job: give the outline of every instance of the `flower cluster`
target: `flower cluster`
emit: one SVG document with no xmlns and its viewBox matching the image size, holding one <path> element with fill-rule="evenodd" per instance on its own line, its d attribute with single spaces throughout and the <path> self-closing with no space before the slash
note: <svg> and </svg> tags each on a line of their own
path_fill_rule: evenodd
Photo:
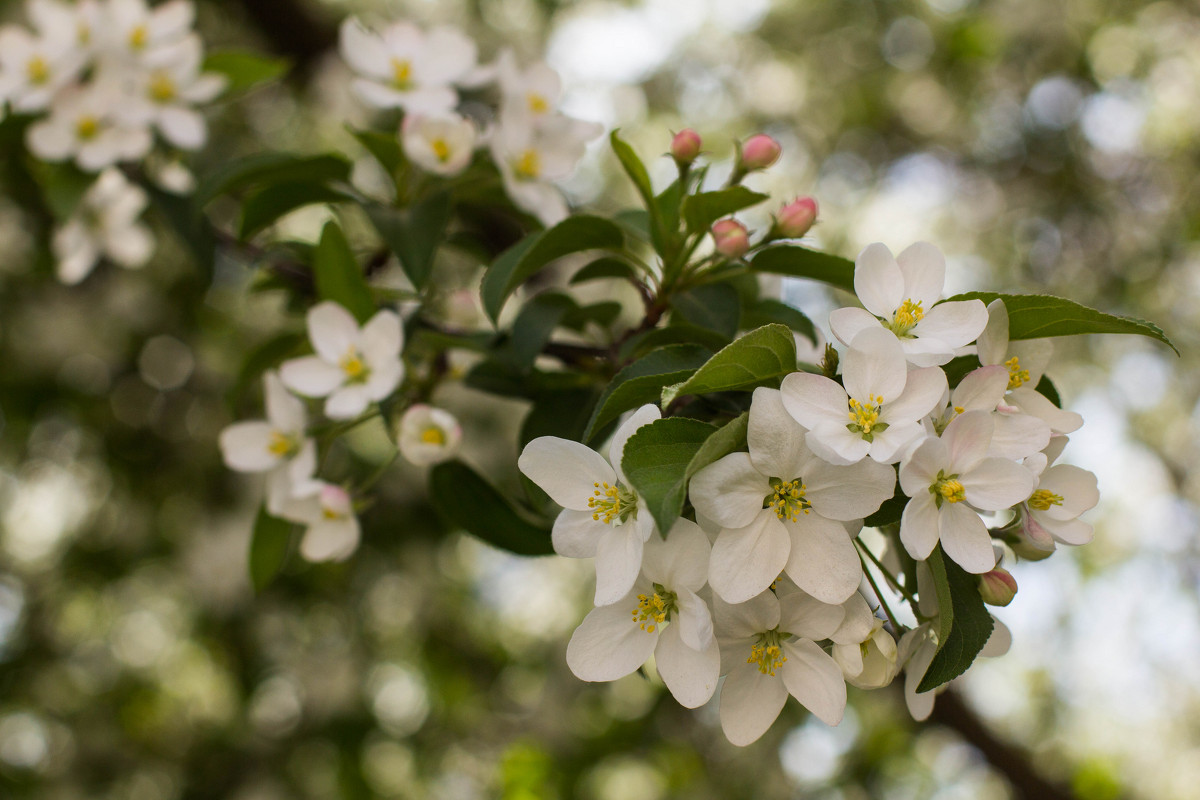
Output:
<svg viewBox="0 0 1200 800">
<path fill-rule="evenodd" d="M 527 444 L 518 467 L 563 508 L 553 527 L 553 548 L 563 556 L 596 560 L 596 606 L 574 634 L 566 654 L 570 668 L 585 681 L 615 680 L 640 668 L 652 657 L 663 682 L 681 704 L 691 708 L 707 702 L 720 685 L 720 721 L 731 743 L 749 745 L 770 727 L 790 694 L 827 724 L 839 723 L 846 703 L 846 683 L 868 689 L 887 685 L 904 668 L 910 709 L 918 719 L 929 714 L 934 693 L 916 691 L 937 650 L 937 602 L 926 562 L 937 548 L 964 571 L 979 577 L 983 599 L 1003 606 L 1017 587 L 999 561 L 1029 552 L 1046 554 L 1057 545 L 1088 542 L 1092 528 L 1078 517 L 1098 503 L 1095 475 L 1074 466 L 1052 464 L 1082 419 L 1059 408 L 1036 389 L 1052 352 L 1049 340 L 1010 342 L 1004 302 L 942 301 L 946 262 L 936 246 L 919 242 L 895 256 L 882 244 L 869 245 L 857 259 L 853 283 L 864 308 L 839 308 L 829 320 L 842 352 L 823 373 L 798 371 L 784 377 L 779 389 L 755 388 L 747 418 L 746 451 L 728 454 L 696 472 L 687 488 L 695 521 L 683 517 L 668 531 L 658 531 L 645 503 L 622 471 L 623 448 L 637 429 L 661 418 L 658 406 L 642 406 L 617 430 L 606 459 L 583 444 L 545 436 Z M 902 630 L 863 564 L 867 557 L 914 606 L 917 628 Z M 903 499 L 899 522 L 884 525 L 889 552 L 872 554 L 857 536 L 869 516 Z M 980 366 L 952 382 L 943 368 L 960 355 Z M 998 622 L 983 656 L 1007 650 L 1008 633 Z M 904 559 L 919 580 L 906 586 Z"/>
<path fill-rule="evenodd" d="M 491 65 L 478 64 L 476 43 L 456 28 L 440 27 L 425 31 L 408 21 L 394 22 L 379 30 L 370 29 L 354 17 L 341 25 L 340 53 L 356 74 L 351 88 L 363 102 L 377 109 L 401 109 L 404 115 L 399 135 L 406 157 L 424 171 L 443 177 L 458 175 L 470 165 L 477 149 L 487 147 L 513 202 L 549 227 L 568 215 L 567 203 L 553 182 L 568 176 L 583 156 L 586 143 L 601 134 L 602 126 L 572 118 L 557 111 L 562 89 L 558 74 L 543 62 L 521 68 L 511 51 L 503 51 Z M 490 87 L 494 103 L 471 102 L 470 115 L 463 109 L 463 91 L 482 97 Z"/>
<path fill-rule="evenodd" d="M 0 28 L 0 105 L 13 114 L 35 118 L 26 129 L 26 146 L 36 158 L 50 163 L 70 162 L 86 173 L 102 172 L 93 191 L 59 231 L 54 242 L 60 280 L 76 283 L 88 274 L 102 255 L 127 268 L 143 265 L 154 247 L 137 221 L 146 199 L 111 168 L 118 164 L 143 161 L 154 148 L 156 133 L 170 149 L 197 150 L 207 142 L 207 125 L 197 106 L 213 101 L 225 88 L 224 76 L 203 72 L 204 43 L 192 30 L 195 8 L 189 0 L 174 0 L 152 8 L 143 0 L 27 0 L 26 8 L 33 29 L 10 25 Z M 186 191 L 192 178 L 179 164 L 164 166 L 159 177 L 165 185 Z M 118 198 L 119 212 L 108 212 L 106 199 Z"/>
<path fill-rule="evenodd" d="M 336 436 L 377 415 L 368 408 L 393 395 L 404 379 L 403 332 L 398 314 L 388 310 L 379 311 L 361 326 L 341 305 L 327 300 L 308 310 L 307 330 L 315 354 L 285 361 L 277 371 L 268 371 L 263 378 L 266 419 L 234 423 L 223 430 L 218 440 L 227 467 L 240 472 L 267 473 L 265 509 L 270 515 L 307 526 L 300 547 L 301 556 L 311 561 L 344 560 L 356 550 L 362 532 L 354 508 L 354 494 L 345 487 L 316 478 L 320 452 Z M 453 457 L 463 437 L 456 419 L 446 411 L 418 403 L 408 407 L 399 419 L 395 436 L 398 453 L 413 464 L 424 466 Z M 303 397 L 324 399 L 324 413 L 333 425 L 318 426 L 325 436 L 315 438 Z"/>
</svg>

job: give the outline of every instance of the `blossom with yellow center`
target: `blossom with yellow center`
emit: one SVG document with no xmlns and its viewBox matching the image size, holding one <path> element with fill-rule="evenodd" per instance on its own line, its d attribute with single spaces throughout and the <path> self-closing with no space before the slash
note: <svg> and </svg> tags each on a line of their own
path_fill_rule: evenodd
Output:
<svg viewBox="0 0 1200 800">
<path fill-rule="evenodd" d="M 130 30 L 128 38 L 128 44 L 131 49 L 135 51 L 139 51 L 145 48 L 148 42 L 149 34 L 148 28 L 144 25 L 138 25 Z"/>
<path fill-rule="evenodd" d="M 536 179 L 541 175 L 541 167 L 540 158 L 536 150 L 530 149 L 526 149 L 516 161 L 514 165 L 514 171 L 518 177 L 531 180 Z"/>
<path fill-rule="evenodd" d="M 272 454 L 281 458 L 286 458 L 296 453 L 299 449 L 300 444 L 296 436 L 277 430 L 271 432 L 268 448 L 268 451 Z"/>
<path fill-rule="evenodd" d="M 774 676 L 777 670 L 788 660 L 781 647 L 781 638 L 788 636 L 775 629 L 759 634 L 757 642 L 753 646 L 745 663 L 758 665 L 758 669 L 761 674 Z"/>
<path fill-rule="evenodd" d="M 659 584 L 655 584 L 653 593 L 641 593 L 637 595 L 638 605 L 633 610 L 631 615 L 633 622 L 638 623 L 641 630 L 652 633 L 671 618 L 672 613 L 676 610 L 676 595 Z"/>
<path fill-rule="evenodd" d="M 592 511 L 592 519 L 607 524 L 623 524 L 631 515 L 636 517 L 636 496 L 628 489 L 620 484 L 613 485 L 607 482 L 593 482 L 594 489 L 593 496 L 587 500 L 587 505 Z"/>
<path fill-rule="evenodd" d="M 535 114 L 543 114 L 549 110 L 549 104 L 545 97 L 538 93 L 530 92 L 527 96 L 527 102 L 529 110 Z"/>
<path fill-rule="evenodd" d="M 904 301 L 896 310 L 892 321 L 889 327 L 896 336 L 901 337 L 907 336 L 911 329 L 924 318 L 925 314 L 921 301 L 914 301 L 910 298 Z"/>
<path fill-rule="evenodd" d="M 848 398 L 849 414 L 850 423 L 845 427 L 852 432 L 861 434 L 863 439 L 869 442 L 873 440 L 874 433 L 881 432 L 889 428 L 888 423 L 879 422 L 879 418 L 884 399 L 881 395 L 869 395 L 866 404 L 854 398 Z"/>
<path fill-rule="evenodd" d="M 770 482 L 775 491 L 764 499 L 764 506 L 774 511 L 780 520 L 794 522 L 798 520 L 801 514 L 806 515 L 810 513 L 811 505 L 806 498 L 806 485 L 798 478 L 787 482 L 774 479 Z"/>
<path fill-rule="evenodd" d="M 1009 376 L 1008 389 L 1017 389 L 1030 380 L 1030 373 L 1027 369 L 1022 369 L 1019 360 L 1018 356 L 1014 356 L 1005 362 L 1005 364 L 1009 371 Z"/>
<path fill-rule="evenodd" d="M 151 99 L 158 103 L 166 103 L 175 99 L 177 95 L 177 88 L 171 77 L 167 73 L 159 71 L 155 73 L 151 78 L 148 89 L 148 93 Z"/>
<path fill-rule="evenodd" d="M 445 445 L 447 440 L 445 432 L 440 428 L 436 426 L 429 426 L 422 431 L 420 435 L 420 439 L 423 443 L 435 445 Z"/>
<path fill-rule="evenodd" d="M 353 346 L 340 361 L 339 365 L 347 377 L 348 382 L 355 383 L 364 383 L 370 378 L 370 369 L 365 362 L 362 356 Z"/>
<path fill-rule="evenodd" d="M 1035 491 L 1028 501 L 1028 505 L 1032 508 L 1040 510 L 1047 510 L 1052 506 L 1056 505 L 1061 506 L 1064 500 L 1063 496 L 1054 493 L 1046 489 L 1040 489 Z"/>
<path fill-rule="evenodd" d="M 34 85 L 41 85 L 47 82 L 50 77 L 50 70 L 49 65 L 45 59 L 39 55 L 35 55 L 29 59 L 26 65 L 26 71 L 29 82 Z"/>
<path fill-rule="evenodd" d="M 98 134 L 100 130 L 100 121 L 93 115 L 83 115 L 77 120 L 76 127 L 76 134 L 78 139 L 86 141 L 95 138 Z"/>
<path fill-rule="evenodd" d="M 392 83 L 395 88 L 401 90 L 405 90 L 411 88 L 412 82 L 412 68 L 411 63 L 407 60 L 394 58 L 391 60 L 392 70 Z"/>
</svg>

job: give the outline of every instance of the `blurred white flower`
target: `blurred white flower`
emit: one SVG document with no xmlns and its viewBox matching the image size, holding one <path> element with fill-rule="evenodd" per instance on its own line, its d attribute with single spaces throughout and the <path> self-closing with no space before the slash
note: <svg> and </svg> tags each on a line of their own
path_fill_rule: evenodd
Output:
<svg viewBox="0 0 1200 800">
<path fill-rule="evenodd" d="M 207 125 L 203 116 L 193 107 L 214 100 L 226 88 L 225 76 L 201 72 L 203 60 L 203 45 L 198 36 L 189 35 L 175 44 L 164 47 L 145 57 L 141 70 L 128 72 L 124 80 L 127 99 L 118 115 L 129 124 L 144 127 L 156 127 L 170 144 L 184 150 L 200 149 L 207 141 Z"/>
<path fill-rule="evenodd" d="M 413 113 L 406 116 L 401 126 L 401 139 L 405 153 L 411 161 L 426 171 L 443 176 L 451 176 L 461 172 L 470 164 L 478 138 L 477 128 L 471 120 L 452 113 L 430 115 Z"/>
<path fill-rule="evenodd" d="M 554 114 L 537 122 L 524 116 L 502 116 L 499 124 L 490 141 L 493 158 L 502 176 L 507 193 L 518 207 L 534 215 L 546 226 L 554 225 L 568 215 L 568 208 L 565 197 L 551 182 L 567 177 L 575 168 L 584 155 L 586 143 L 602 133 L 602 126 Z"/>
<path fill-rule="evenodd" d="M 99 43 L 102 56 L 114 65 L 135 65 L 148 57 L 155 57 L 163 49 L 175 45 L 190 33 L 195 19 L 195 5 L 189 0 L 173 0 L 150 7 L 145 0 L 108 0 Z"/>
<path fill-rule="evenodd" d="M 535 63 L 523 68 L 519 66 L 512 51 L 504 50 L 497 59 L 496 68 L 498 81 L 503 97 L 500 116 L 509 118 L 525 116 L 535 122 L 545 118 L 557 109 L 562 91 L 561 79 L 555 70 L 543 62 Z"/>
<path fill-rule="evenodd" d="M 300 554 L 310 562 L 341 561 L 350 557 L 357 549 L 361 536 L 360 522 L 354 513 L 351 495 L 340 486 L 321 482 L 313 493 L 305 497 L 290 500 L 281 511 L 279 515 L 286 519 L 305 525 L 306 529 L 301 541 Z"/>
<path fill-rule="evenodd" d="M 26 142 L 29 149 L 39 159 L 54 162 L 72 159 L 82 170 L 93 172 L 121 162 L 141 159 L 149 152 L 153 144 L 152 136 L 145 126 L 128 124 L 117 116 L 124 99 L 115 84 L 105 81 L 91 86 L 67 89 L 56 98 L 48 117 L 30 126 L 26 133 Z"/>
<path fill-rule="evenodd" d="M 398 422 L 397 441 L 400 454 L 410 463 L 420 466 L 435 464 L 453 458 L 461 445 L 462 429 L 456 418 L 445 410 L 423 404 L 416 404 L 407 409 Z"/>
<path fill-rule="evenodd" d="M 134 268 L 142 266 L 149 260 L 154 248 L 154 241 L 149 229 L 138 221 L 148 202 L 146 194 L 142 189 L 129 183 L 118 169 L 109 169 L 104 171 L 83 196 L 76 211 L 54 235 L 51 246 L 57 262 L 57 275 L 62 282 L 69 284 L 78 283 L 90 273 L 101 258 L 106 257 L 123 267 Z"/>
<path fill-rule="evenodd" d="M 18 26 L 6 26 L 0 29 L 0 99 L 7 98 L 13 110 L 22 113 L 36 112 L 48 108 L 58 92 L 74 80 L 85 64 L 84 53 L 78 48 L 73 34 L 69 32 L 37 36 Z"/>
</svg>

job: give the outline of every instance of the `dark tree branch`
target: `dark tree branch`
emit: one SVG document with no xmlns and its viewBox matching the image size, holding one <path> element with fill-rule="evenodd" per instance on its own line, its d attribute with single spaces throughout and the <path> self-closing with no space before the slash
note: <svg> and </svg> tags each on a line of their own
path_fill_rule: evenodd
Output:
<svg viewBox="0 0 1200 800">
<path fill-rule="evenodd" d="M 299 78 L 304 79 L 311 68 L 325 53 L 336 46 L 338 38 L 337 27 L 333 20 L 317 11 L 314 4 L 303 0 L 220 0 L 220 5 L 238 9 L 256 29 L 273 51 L 294 61 Z"/>
</svg>

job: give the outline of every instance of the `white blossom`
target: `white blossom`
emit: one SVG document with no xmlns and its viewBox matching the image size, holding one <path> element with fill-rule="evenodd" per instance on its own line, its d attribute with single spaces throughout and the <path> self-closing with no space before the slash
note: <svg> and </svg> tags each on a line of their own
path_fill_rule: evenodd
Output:
<svg viewBox="0 0 1200 800">
<path fill-rule="evenodd" d="M 56 98 L 48 117 L 30 126 L 26 133 L 26 143 L 32 153 L 40 159 L 53 162 L 71 159 L 84 171 L 94 172 L 121 162 L 141 159 L 149 152 L 153 144 L 152 135 L 143 125 L 127 124 L 119 115 L 123 96 L 114 83 L 102 82 L 90 86 L 67 89 Z"/>
<path fill-rule="evenodd" d="M 1045 453 L 1037 453 L 1023 462 L 1035 477 L 1034 492 L 1019 506 L 1023 532 L 1035 546 L 1045 550 L 1054 550 L 1055 542 L 1071 545 L 1082 545 L 1091 541 L 1093 533 L 1092 526 L 1078 518 L 1085 512 L 1095 507 L 1099 501 L 1097 479 L 1094 473 L 1073 465 L 1065 464 L 1046 465 L 1054 460 Z M 1057 457 L 1062 449 L 1057 441 L 1049 456 Z"/>
<path fill-rule="evenodd" d="M 124 267 L 135 268 L 143 266 L 153 253 L 154 241 L 148 228 L 138 221 L 149 201 L 144 190 L 129 183 L 119 170 L 111 168 L 102 173 L 84 195 L 73 215 L 54 234 L 52 248 L 57 264 L 57 276 L 63 283 L 76 284 L 90 274 L 101 258 L 107 258 Z"/>
<path fill-rule="evenodd" d="M 193 107 L 213 100 L 223 91 L 227 83 L 225 76 L 202 72 L 203 46 L 198 36 L 189 35 L 175 44 L 161 48 L 143 59 L 142 69 L 127 74 L 124 79 L 127 101 L 119 115 L 131 125 L 156 127 L 170 144 L 184 150 L 197 150 L 207 142 L 207 124 L 202 114 Z"/>
<path fill-rule="evenodd" d="M 378 312 L 360 328 L 352 315 L 336 302 L 326 301 L 311 308 L 307 315 L 308 334 L 316 355 L 286 361 L 281 367 L 281 377 L 285 385 L 299 394 L 314 397 L 327 397 L 324 413 L 332 419 L 349 419 L 363 413 L 371 402 L 379 401 L 391 394 L 405 374 L 400 354 L 403 343 L 403 333 L 399 317 L 393 311 L 383 310 Z"/>
<path fill-rule="evenodd" d="M 518 207 L 534 215 L 548 227 L 567 217 L 568 209 L 563 193 L 551 182 L 567 177 L 583 157 L 587 142 L 600 134 L 602 127 L 560 115 L 551 115 L 536 122 L 526 116 L 510 114 L 502 117 L 490 140 L 493 158 L 502 176 L 507 193 Z"/>
<path fill-rule="evenodd" d="M 7 98 L 13 110 L 22 113 L 42 111 L 49 107 L 59 91 L 74 81 L 86 63 L 84 54 L 78 47 L 73 31 L 51 31 L 39 36 L 19 27 L 10 25 L 0 28 L 0 100 Z"/>
<path fill-rule="evenodd" d="M 522 116 L 535 121 L 545 118 L 557 109 L 562 91 L 562 81 L 557 72 L 547 64 L 540 62 L 521 68 L 518 64 L 511 50 L 505 50 L 498 56 L 496 64 L 498 82 L 503 96 L 501 116 L 518 117 Z"/>
<path fill-rule="evenodd" d="M 317 483 L 315 490 L 303 497 L 291 499 L 279 513 L 283 518 L 305 525 L 306 529 L 301 541 L 300 554 L 310 562 L 341 561 L 350 557 L 357 549 L 361 536 L 360 522 L 354 512 L 352 498 L 346 490 L 339 486 L 327 483 Z"/>
<path fill-rule="evenodd" d="M 171 0 L 152 7 L 144 0 L 108 0 L 105 17 L 100 32 L 102 41 L 98 43 L 109 67 L 134 67 L 144 59 L 155 57 L 164 49 L 177 44 L 190 33 L 195 19 L 195 5 L 189 0 Z"/>
<path fill-rule="evenodd" d="M 829 637 L 834 643 L 830 653 L 841 669 L 847 682 L 861 689 L 874 689 L 888 686 L 899 670 L 897 643 L 890 633 L 883 629 L 883 621 L 873 614 L 865 598 L 857 593 L 843 604 L 846 614 L 843 624 Z"/>
<path fill-rule="evenodd" d="M 411 161 L 424 170 L 442 176 L 451 176 L 460 173 L 470 164 L 478 137 L 476 126 L 471 120 L 450 112 L 431 115 L 414 113 L 406 116 L 402 124 L 401 139 L 405 153 Z"/>
<path fill-rule="evenodd" d="M 407 409 L 401 417 L 397 427 L 397 442 L 400 453 L 410 463 L 420 466 L 435 464 L 452 458 L 460 447 L 462 439 L 462 430 L 456 418 L 447 411 L 424 404 L 415 404 Z"/>
<path fill-rule="evenodd" d="M 1022 412 L 1006 403 L 1005 394 L 1009 380 L 1009 372 L 1005 367 L 994 365 L 979 368 L 967 374 L 950 394 L 942 411 L 928 420 L 927 431 L 932 435 L 938 435 L 953 418 L 968 411 L 982 410 L 990 413 L 994 424 L 994 429 L 989 452 L 990 456 L 1020 460 L 1041 450 L 1049 443 L 1052 431 L 1044 420 Z"/>
</svg>

